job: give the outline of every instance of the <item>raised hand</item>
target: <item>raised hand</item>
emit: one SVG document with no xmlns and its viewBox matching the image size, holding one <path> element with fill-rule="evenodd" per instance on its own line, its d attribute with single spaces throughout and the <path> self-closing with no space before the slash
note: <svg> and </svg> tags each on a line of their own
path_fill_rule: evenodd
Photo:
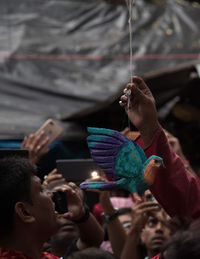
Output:
<svg viewBox="0 0 200 259">
<path fill-rule="evenodd" d="M 130 120 L 134 125 L 140 132 L 145 146 L 147 146 L 150 144 L 154 134 L 157 129 L 158 129 L 159 125 L 157 118 L 157 113 L 155 104 L 155 100 L 150 90 L 142 79 L 138 77 L 134 76 L 133 79 L 133 83 L 131 84 L 126 85 L 125 90 L 124 88 L 124 93 L 121 97 L 120 105 L 125 108 L 125 109 Z M 129 96 L 127 93 L 130 88 L 131 91 Z M 128 103 L 128 99 L 129 101 L 129 106 Z"/>
<path fill-rule="evenodd" d="M 49 174 L 44 177 L 43 186 L 44 187 L 48 189 L 52 189 L 56 186 L 58 186 L 62 184 L 65 184 L 66 182 L 65 177 L 64 179 L 62 175 L 57 173 L 57 169 L 56 168 L 52 170 Z"/>
<path fill-rule="evenodd" d="M 27 149 L 29 152 L 29 160 L 33 163 L 35 164 L 39 162 L 39 161 L 44 155 L 48 153 L 49 150 L 47 146 L 46 148 L 47 141 L 48 143 L 49 138 L 47 136 L 42 142 L 41 140 L 44 133 L 42 130 L 38 135 L 34 134 L 31 134 L 27 137 L 25 137 L 23 143 L 22 141 L 21 149 Z"/>
</svg>

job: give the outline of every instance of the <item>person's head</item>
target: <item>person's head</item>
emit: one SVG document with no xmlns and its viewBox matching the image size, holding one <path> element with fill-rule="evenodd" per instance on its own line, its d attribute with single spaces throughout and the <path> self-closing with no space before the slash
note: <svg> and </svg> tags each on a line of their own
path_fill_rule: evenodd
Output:
<svg viewBox="0 0 200 259">
<path fill-rule="evenodd" d="M 161 209 L 157 212 L 152 212 L 147 221 L 141 233 L 141 240 L 147 251 L 148 257 L 152 257 L 158 253 L 159 253 L 165 241 L 169 238 L 170 234 L 170 230 L 168 222 L 169 221 L 169 217 L 163 209 Z"/>
<path fill-rule="evenodd" d="M 9 157 L 7 158 L 0 159 L 0 201 L 1 205 L 0 222 L 0 235 L 7 234 L 13 229 L 14 225 L 14 220 L 16 202 L 23 201 L 29 202 L 32 205 L 31 192 L 31 177 L 35 174 L 36 170 L 28 161 L 28 160 L 17 157 Z"/>
<path fill-rule="evenodd" d="M 114 255 L 110 254 L 110 253 L 99 248 L 98 248 L 90 247 L 92 248 L 88 248 L 74 253 L 69 256 L 68 259 L 113 259 L 115 258 Z"/>
<path fill-rule="evenodd" d="M 194 221 L 182 219 L 178 219 L 179 223 L 178 229 L 171 237 L 166 244 L 161 254 L 161 258 L 164 259 L 178 259 L 176 258 L 186 259 L 190 258 L 195 259 L 199 259 L 200 257 L 200 221 L 199 219 Z"/>
<path fill-rule="evenodd" d="M 46 236 L 50 235 L 57 230 L 57 222 L 52 199 L 42 192 L 40 180 L 36 175 L 36 167 L 29 162 L 28 159 L 16 157 L 6 158 L 0 159 L 0 201 L 1 205 L 0 222 L 0 238 L 10 235 L 15 231 L 27 231 L 31 230 L 38 234 L 38 238 Z"/>
</svg>

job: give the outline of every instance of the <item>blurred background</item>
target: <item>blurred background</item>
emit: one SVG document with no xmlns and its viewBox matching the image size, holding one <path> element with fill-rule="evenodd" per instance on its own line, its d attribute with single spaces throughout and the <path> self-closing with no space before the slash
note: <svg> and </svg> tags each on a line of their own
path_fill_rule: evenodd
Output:
<svg viewBox="0 0 200 259">
<path fill-rule="evenodd" d="M 125 0 L 16 0 L 0 0 L 0 128 L 0 148 L 19 147 L 24 136 L 36 131 L 48 118 L 52 118 L 64 128 L 65 132 L 60 142 L 53 146 L 49 155 L 55 158 L 88 158 L 89 155 L 85 140 L 87 126 L 93 126 L 110 128 L 122 131 L 128 124 L 127 117 L 118 103 L 124 87 L 130 80 L 129 57 L 129 28 L 128 23 L 129 13 Z M 185 154 L 196 171 L 200 174 L 200 53 L 200 1 L 172 0 L 135 0 L 132 17 L 133 21 L 132 31 L 133 39 L 133 68 L 134 74 L 143 77 L 151 89 L 155 97 L 162 126 L 179 138 Z"/>
</svg>

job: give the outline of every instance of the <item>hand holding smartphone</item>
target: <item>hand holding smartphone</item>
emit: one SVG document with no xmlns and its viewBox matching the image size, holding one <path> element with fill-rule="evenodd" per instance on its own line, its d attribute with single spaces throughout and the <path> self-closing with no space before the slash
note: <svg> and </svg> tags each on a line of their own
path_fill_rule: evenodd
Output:
<svg viewBox="0 0 200 259">
<path fill-rule="evenodd" d="M 48 119 L 38 130 L 35 134 L 36 136 L 41 135 L 42 135 L 39 142 L 41 143 L 46 139 L 48 138 L 48 140 L 43 148 L 43 149 L 48 147 L 58 138 L 62 135 L 64 131 L 54 120 L 50 119 Z"/>
<path fill-rule="evenodd" d="M 61 191 L 56 191 L 58 192 L 54 192 L 53 195 L 52 199 L 55 205 L 55 212 L 56 210 L 59 214 L 63 214 L 67 212 L 68 212 L 67 201 L 66 197 L 66 193 Z"/>
<path fill-rule="evenodd" d="M 30 134 L 29 136 L 25 138 L 21 146 L 21 149 L 27 149 L 29 152 L 29 159 L 31 162 L 36 164 L 41 158 L 43 156 L 47 153 L 48 153 L 48 149 L 51 144 L 59 137 L 63 134 L 64 130 L 54 121 L 52 119 L 48 119 L 34 134 Z"/>
</svg>

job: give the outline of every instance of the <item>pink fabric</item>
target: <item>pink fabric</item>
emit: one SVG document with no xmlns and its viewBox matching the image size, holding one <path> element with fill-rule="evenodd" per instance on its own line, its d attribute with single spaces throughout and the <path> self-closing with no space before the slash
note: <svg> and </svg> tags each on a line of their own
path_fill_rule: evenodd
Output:
<svg viewBox="0 0 200 259">
<path fill-rule="evenodd" d="M 113 254 L 113 252 L 110 241 L 103 241 L 100 247 L 100 248 Z"/>
<path fill-rule="evenodd" d="M 121 197 L 111 197 L 110 199 L 114 207 L 118 209 L 125 207 L 131 207 L 135 204 L 134 203 L 132 199 L 128 197 L 129 198 Z"/>
<path fill-rule="evenodd" d="M 185 168 L 184 164 L 179 156 L 176 155 L 172 149 L 162 128 L 160 127 L 157 131 L 155 135 L 151 145 L 145 151 L 148 158 L 151 155 L 157 155 L 163 158 L 164 162 L 166 168 L 162 169 L 158 169 L 155 181 L 150 189 L 153 194 L 158 201 L 163 207 L 170 216 L 175 216 L 175 215 L 188 217 L 192 218 L 196 218 L 200 217 L 200 181 L 194 176 Z"/>
</svg>

